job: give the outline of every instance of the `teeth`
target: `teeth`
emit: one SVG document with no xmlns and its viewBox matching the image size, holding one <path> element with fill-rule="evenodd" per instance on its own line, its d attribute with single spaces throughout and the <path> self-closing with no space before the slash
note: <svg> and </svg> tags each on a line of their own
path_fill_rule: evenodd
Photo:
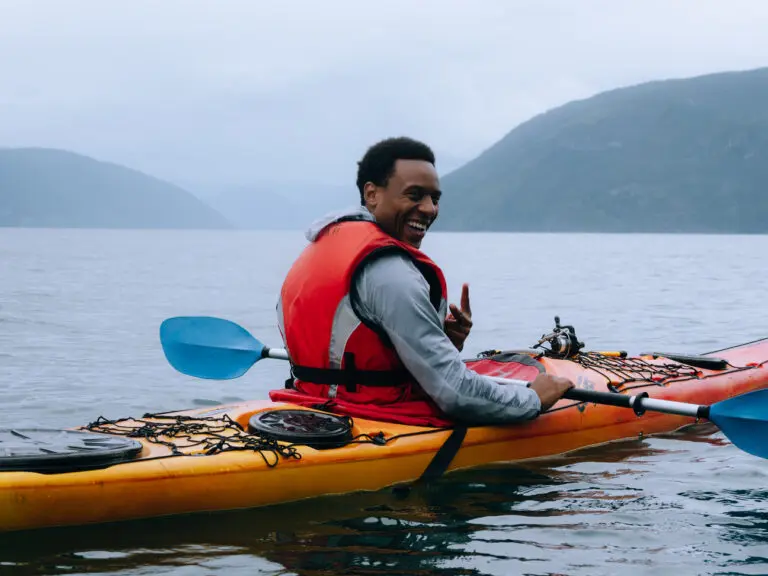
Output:
<svg viewBox="0 0 768 576">
<path fill-rule="evenodd" d="M 418 222 L 412 221 L 408 222 L 408 225 L 412 227 L 422 231 L 426 231 L 426 225 L 423 224 Z"/>
</svg>

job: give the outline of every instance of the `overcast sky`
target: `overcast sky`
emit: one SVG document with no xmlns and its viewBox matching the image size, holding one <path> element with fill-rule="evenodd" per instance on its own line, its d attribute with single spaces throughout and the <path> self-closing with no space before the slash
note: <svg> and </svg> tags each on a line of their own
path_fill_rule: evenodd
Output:
<svg viewBox="0 0 768 576">
<path fill-rule="evenodd" d="M 0 146 L 45 146 L 65 148 L 185 183 L 236 183 L 283 178 L 354 182 L 355 162 L 370 143 L 384 136 L 406 134 L 427 140 L 436 150 L 445 168 L 480 153 L 521 122 L 546 109 L 611 88 L 649 80 L 768 66 L 768 2 L 757 0 L 471 0 L 388 0 L 382 3 L 357 0 L 0 0 Z"/>
</svg>

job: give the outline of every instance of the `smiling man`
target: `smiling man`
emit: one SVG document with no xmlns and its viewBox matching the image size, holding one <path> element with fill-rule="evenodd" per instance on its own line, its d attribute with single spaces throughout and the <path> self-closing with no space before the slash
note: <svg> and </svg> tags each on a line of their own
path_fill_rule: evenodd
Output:
<svg viewBox="0 0 768 576">
<path fill-rule="evenodd" d="M 283 340 L 290 357 L 293 377 L 286 382 L 286 390 L 272 390 L 270 398 L 310 406 L 320 405 L 339 413 L 413 425 L 442 426 L 458 422 L 472 424 L 509 423 L 533 418 L 553 404 L 573 385 L 568 380 L 541 373 L 529 387 L 503 386 L 468 369 L 459 356 L 472 325 L 468 286 L 463 286 L 460 307 L 447 305 L 447 289 L 442 269 L 420 250 L 423 239 L 438 215 L 442 195 L 432 150 L 425 144 L 405 137 L 384 140 L 370 147 L 358 165 L 357 185 L 361 206 L 317 221 L 306 235 L 310 243 L 293 265 L 283 284 L 278 303 L 278 321 Z"/>
</svg>

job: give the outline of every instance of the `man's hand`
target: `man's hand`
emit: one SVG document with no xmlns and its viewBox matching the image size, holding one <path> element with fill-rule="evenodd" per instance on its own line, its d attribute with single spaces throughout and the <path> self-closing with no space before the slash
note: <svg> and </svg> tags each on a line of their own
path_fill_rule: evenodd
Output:
<svg viewBox="0 0 768 576">
<path fill-rule="evenodd" d="M 568 390 L 573 387 L 573 383 L 569 379 L 542 373 L 537 376 L 530 385 L 530 388 L 536 392 L 540 399 L 541 403 L 541 412 L 543 413 L 556 403 L 563 395 Z"/>
<path fill-rule="evenodd" d="M 445 331 L 447 336 L 460 352 L 463 348 L 464 342 L 469 334 L 472 326 L 471 313 L 471 309 L 469 299 L 469 291 L 468 284 L 462 285 L 461 306 L 460 310 L 454 303 L 450 305 L 451 314 L 448 315 L 445 322 Z"/>
</svg>

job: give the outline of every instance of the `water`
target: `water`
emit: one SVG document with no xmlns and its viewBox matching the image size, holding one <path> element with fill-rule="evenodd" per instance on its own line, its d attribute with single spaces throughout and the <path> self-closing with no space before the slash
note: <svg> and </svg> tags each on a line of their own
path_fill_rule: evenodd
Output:
<svg viewBox="0 0 768 576">
<path fill-rule="evenodd" d="M 737 450 L 706 423 L 674 434 L 585 450 L 568 456 L 515 465 L 495 466 L 451 475 L 402 499 L 388 491 L 320 499 L 273 508 L 21 534 L 0 534 L 0 574 L 198 574 L 220 570 L 240 574 L 650 574 L 768 574 L 768 463 Z M 283 361 L 262 361 L 239 380 L 213 383 L 184 377 L 167 366 L 158 342 L 161 320 L 173 315 L 206 314 L 233 319 L 269 345 L 280 345 L 274 308 L 282 277 L 305 243 L 301 233 L 29 230 L 0 229 L 0 365 L 3 379 L 0 425 L 73 427 L 103 416 L 113 418 L 249 398 L 263 398 L 287 376 Z M 445 269 L 453 302 L 458 302 L 462 282 L 469 282 L 475 326 L 464 351 L 469 357 L 484 349 L 529 346 L 552 327 L 554 314 L 573 326 L 589 349 L 625 349 L 632 353 L 654 350 L 704 352 L 768 335 L 765 288 L 768 283 L 768 236 L 432 234 L 423 246 Z"/>
</svg>

